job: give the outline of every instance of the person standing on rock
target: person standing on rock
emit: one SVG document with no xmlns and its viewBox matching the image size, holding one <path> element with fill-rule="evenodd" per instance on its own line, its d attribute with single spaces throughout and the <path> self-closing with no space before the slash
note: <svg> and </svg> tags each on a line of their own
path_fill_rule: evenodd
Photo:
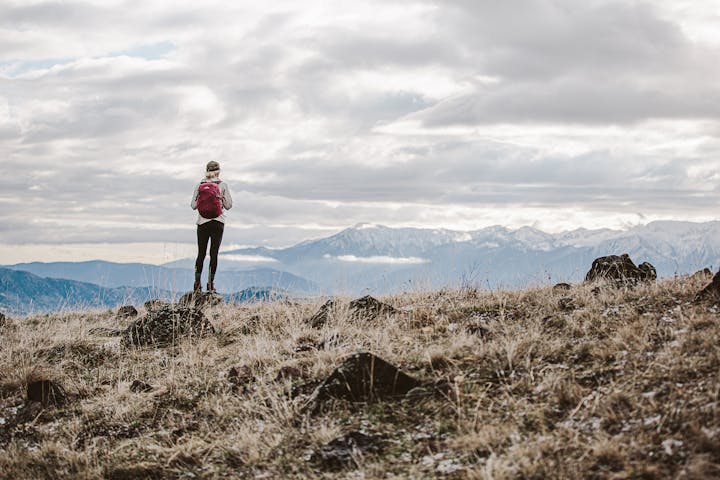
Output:
<svg viewBox="0 0 720 480">
<path fill-rule="evenodd" d="M 219 179 L 220 171 L 220 164 L 215 161 L 211 161 L 207 164 L 205 177 L 195 188 L 191 203 L 191 209 L 198 210 L 197 227 L 197 233 L 198 253 L 195 265 L 195 278 L 193 290 L 197 292 L 201 291 L 201 276 L 207 251 L 208 242 L 210 242 L 210 260 L 207 292 L 215 292 L 214 280 L 217 268 L 219 250 L 223 235 L 226 218 L 222 210 L 232 209 L 232 199 L 228 185 Z"/>
</svg>

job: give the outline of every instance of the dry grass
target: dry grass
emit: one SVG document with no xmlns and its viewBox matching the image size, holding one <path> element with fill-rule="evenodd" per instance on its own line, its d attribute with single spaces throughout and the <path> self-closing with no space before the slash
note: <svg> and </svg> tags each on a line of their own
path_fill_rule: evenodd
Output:
<svg viewBox="0 0 720 480">
<path fill-rule="evenodd" d="M 281 302 L 216 307 L 206 312 L 218 332 L 214 336 L 165 348 L 122 349 L 116 339 L 89 335 L 90 328 L 124 326 L 109 312 L 83 312 L 15 319 L 0 332 L 0 478 L 338 478 L 615 478 L 710 478 L 720 476 L 720 325 L 716 308 L 691 303 L 703 282 L 686 278 L 623 290 L 606 289 L 594 294 L 590 286 L 577 286 L 559 295 L 547 287 L 514 292 L 452 291 L 407 294 L 383 299 L 404 312 L 368 321 L 356 320 L 341 308 L 320 331 L 304 324 L 322 302 L 299 304 Z M 340 404 L 317 417 L 302 413 L 307 394 L 345 355 L 367 349 L 430 384 L 444 385 L 443 393 L 363 406 Z M 383 439 L 380 452 L 356 456 L 353 464 L 340 471 L 329 471 L 309 460 L 321 445 L 351 430 L 361 430 Z M 44 408 L 25 402 L 25 385 L 42 377 L 62 384 L 71 399 L 65 406 Z M 226 375 L 233 366 L 245 372 L 244 384 L 232 384 Z M 135 379 L 153 385 L 151 392 L 135 393 L 129 388 Z M 326 340 L 321 349 L 308 347 Z"/>
</svg>

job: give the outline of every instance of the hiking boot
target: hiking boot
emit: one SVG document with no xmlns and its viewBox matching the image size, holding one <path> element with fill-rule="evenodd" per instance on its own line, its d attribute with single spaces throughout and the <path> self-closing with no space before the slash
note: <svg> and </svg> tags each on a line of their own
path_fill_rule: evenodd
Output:
<svg viewBox="0 0 720 480">
<path fill-rule="evenodd" d="M 209 282 L 207 285 L 207 292 L 216 292 L 214 285 L 214 282 Z"/>
<path fill-rule="evenodd" d="M 197 281 L 194 283 L 193 290 L 195 292 L 201 292 L 202 290 L 201 286 L 201 282 Z"/>
</svg>

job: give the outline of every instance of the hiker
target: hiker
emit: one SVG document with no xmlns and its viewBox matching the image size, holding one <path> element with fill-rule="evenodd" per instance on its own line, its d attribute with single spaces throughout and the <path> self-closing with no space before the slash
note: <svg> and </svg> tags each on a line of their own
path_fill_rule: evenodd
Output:
<svg viewBox="0 0 720 480">
<path fill-rule="evenodd" d="M 219 179 L 220 169 L 219 162 L 211 161 L 207 164 L 205 177 L 195 188 L 191 203 L 191 209 L 198 210 L 197 227 L 197 233 L 198 253 L 195 265 L 195 278 L 193 290 L 197 292 L 201 292 L 201 276 L 208 243 L 210 241 L 210 263 L 207 292 L 215 292 L 214 280 L 217 268 L 218 254 L 224 231 L 225 217 L 223 210 L 228 210 L 232 208 L 232 200 L 228 185 Z"/>
</svg>

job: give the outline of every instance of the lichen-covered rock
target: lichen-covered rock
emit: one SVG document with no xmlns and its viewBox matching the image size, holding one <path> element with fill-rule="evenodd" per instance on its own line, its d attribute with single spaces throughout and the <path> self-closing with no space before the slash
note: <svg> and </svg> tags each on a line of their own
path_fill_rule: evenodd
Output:
<svg viewBox="0 0 720 480">
<path fill-rule="evenodd" d="M 694 273 L 691 277 L 692 280 L 701 281 L 705 281 L 710 280 L 713 276 L 713 275 L 712 271 L 708 268 L 704 268 L 704 269 L 698 271 Z"/>
<path fill-rule="evenodd" d="M 554 293 L 561 293 L 566 292 L 571 290 L 571 285 L 567 283 L 559 283 L 555 285 L 554 284 L 553 289 L 552 289 Z"/>
<path fill-rule="evenodd" d="M 635 284 L 641 282 L 648 282 L 656 280 L 657 276 L 655 269 L 651 264 L 644 262 L 640 266 L 636 266 L 627 253 L 619 256 L 613 255 L 598 258 L 594 260 L 591 268 L 586 275 L 585 280 L 587 282 L 602 280 L 608 281 L 617 285 Z"/>
<path fill-rule="evenodd" d="M 320 328 L 326 324 L 329 319 L 330 314 L 332 313 L 337 306 L 337 302 L 331 299 L 325 302 L 313 316 L 305 321 L 313 328 Z"/>
<path fill-rule="evenodd" d="M 126 306 L 122 306 L 118 309 L 117 316 L 119 318 L 133 318 L 138 315 L 138 312 L 136 308 L 132 305 L 124 305 Z"/>
<path fill-rule="evenodd" d="M 145 393 L 153 391 L 153 387 L 149 384 L 138 379 L 135 379 L 132 383 L 130 387 L 130 391 L 134 393 Z"/>
<path fill-rule="evenodd" d="M 391 364 L 369 352 L 361 352 L 349 356 L 317 387 L 305 408 L 315 412 L 323 408 L 325 404 L 332 400 L 344 400 L 352 402 L 370 402 L 401 397 L 413 388 L 420 386 L 421 382 L 401 371 Z"/>
<path fill-rule="evenodd" d="M 125 347 L 146 345 L 163 346 L 174 344 L 181 338 L 200 337 L 214 333 L 214 329 L 201 310 L 191 307 L 180 305 L 167 305 L 159 309 L 148 312 L 145 316 L 134 321 L 123 333 L 121 342 Z"/>
<path fill-rule="evenodd" d="M 208 306 L 212 306 L 219 305 L 224 303 L 224 298 L 216 292 L 198 292 L 192 291 L 184 294 L 178 301 L 179 305 L 194 306 L 198 308 L 202 308 Z"/>
<path fill-rule="evenodd" d="M 397 313 L 396 309 L 390 305 L 383 303 L 371 296 L 368 295 L 350 302 L 349 309 L 353 317 L 371 319 L 383 314 L 392 314 Z"/>
<path fill-rule="evenodd" d="M 52 405 L 53 406 L 61 406 L 67 402 L 67 396 L 62 386 L 57 383 L 47 379 L 32 381 L 27 386 L 27 399 L 31 402 L 40 402 L 44 406 Z"/>
<path fill-rule="evenodd" d="M 0 328 L 4 327 L 7 322 L 7 318 L 1 311 L 0 313 Z"/>
</svg>

